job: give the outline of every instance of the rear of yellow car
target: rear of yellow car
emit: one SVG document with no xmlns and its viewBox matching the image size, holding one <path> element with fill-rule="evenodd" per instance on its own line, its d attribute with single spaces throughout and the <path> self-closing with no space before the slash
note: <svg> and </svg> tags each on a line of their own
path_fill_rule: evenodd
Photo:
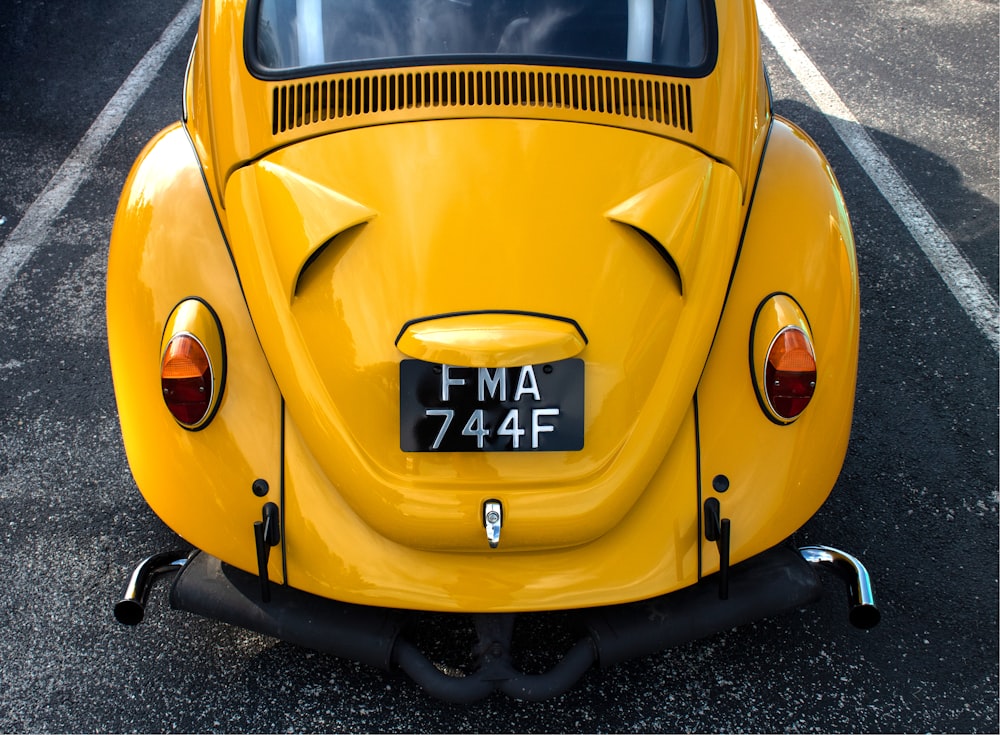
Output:
<svg viewBox="0 0 1000 735">
<path fill-rule="evenodd" d="M 855 622 L 867 627 L 878 621 L 864 567 L 850 555 L 823 546 L 796 551 L 781 544 L 821 506 L 840 472 L 850 428 L 857 354 L 858 302 L 853 240 L 839 189 L 822 155 L 802 132 L 770 115 L 752 4 L 679 0 L 397 3 L 325 0 L 206 2 L 187 78 L 184 121 L 160 134 L 141 155 L 125 187 L 112 236 L 108 281 L 109 344 L 124 440 L 137 485 L 158 515 L 198 552 L 156 554 L 137 568 L 117 615 L 138 623 L 149 583 L 160 571 L 177 571 L 173 605 L 384 668 L 402 668 L 436 696 L 465 702 L 499 690 L 536 700 L 563 691 L 596 661 L 604 666 L 803 604 L 818 597 L 817 564 L 842 572 L 853 589 Z M 525 676 L 512 667 L 510 632 L 514 613 L 578 609 L 587 634 L 550 673 Z M 472 613 L 480 642 L 470 675 L 456 680 L 438 672 L 406 638 L 407 610 Z"/>
</svg>

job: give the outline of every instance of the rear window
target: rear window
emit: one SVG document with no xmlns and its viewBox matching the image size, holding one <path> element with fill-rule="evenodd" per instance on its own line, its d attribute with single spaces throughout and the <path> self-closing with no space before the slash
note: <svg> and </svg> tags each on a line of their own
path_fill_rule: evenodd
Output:
<svg viewBox="0 0 1000 735">
<path fill-rule="evenodd" d="M 252 65 L 262 72 L 293 74 L 299 70 L 332 65 L 367 67 L 382 65 L 500 60 L 558 64 L 563 60 L 590 66 L 655 65 L 690 73 L 709 64 L 712 46 L 710 0 L 258 0 L 248 36 Z"/>
</svg>

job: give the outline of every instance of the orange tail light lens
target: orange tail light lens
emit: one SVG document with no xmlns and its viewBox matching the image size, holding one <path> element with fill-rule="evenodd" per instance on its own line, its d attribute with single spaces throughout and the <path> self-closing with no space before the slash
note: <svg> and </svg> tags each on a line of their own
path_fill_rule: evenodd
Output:
<svg viewBox="0 0 1000 735">
<path fill-rule="evenodd" d="M 205 419 L 212 404 L 213 393 L 212 366 L 206 349 L 196 337 L 186 333 L 174 335 L 167 346 L 161 365 L 161 383 L 164 400 L 171 413 L 179 423 L 187 427 L 194 427 Z"/>
<path fill-rule="evenodd" d="M 768 351 L 765 366 L 765 391 L 768 403 L 776 415 L 786 420 L 794 419 L 806 408 L 815 391 L 817 371 L 815 355 L 808 336 L 801 330 L 795 327 L 786 327 L 775 337 Z"/>
</svg>

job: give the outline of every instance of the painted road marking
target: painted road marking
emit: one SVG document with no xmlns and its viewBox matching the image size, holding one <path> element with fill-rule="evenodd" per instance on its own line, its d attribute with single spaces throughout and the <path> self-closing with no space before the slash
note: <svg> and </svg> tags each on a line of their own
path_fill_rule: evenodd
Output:
<svg viewBox="0 0 1000 735">
<path fill-rule="evenodd" d="M 776 16 L 765 0 L 756 0 L 757 13 L 762 31 L 789 69 L 830 122 L 836 132 L 894 210 L 969 317 L 986 337 L 996 352 L 1000 352 L 1000 320 L 997 303 L 973 266 L 969 263 L 919 200 L 909 185 Z"/>
<path fill-rule="evenodd" d="M 51 230 L 52 224 L 90 175 L 98 157 L 136 103 L 159 72 L 163 64 L 198 16 L 200 8 L 200 0 L 189 0 L 142 58 L 109 101 L 69 156 L 52 177 L 42 192 L 27 209 L 24 216 L 0 247 L 0 301 L 25 264 L 46 241 Z"/>
</svg>

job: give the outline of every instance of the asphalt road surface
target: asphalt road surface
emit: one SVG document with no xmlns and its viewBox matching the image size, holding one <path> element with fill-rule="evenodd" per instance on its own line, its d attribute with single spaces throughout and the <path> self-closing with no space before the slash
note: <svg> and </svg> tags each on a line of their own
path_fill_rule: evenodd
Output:
<svg viewBox="0 0 1000 735">
<path fill-rule="evenodd" d="M 836 582 L 818 605 L 586 676 L 572 692 L 544 704 L 515 703 L 498 695 L 473 706 L 442 705 L 408 681 L 169 609 L 164 586 L 153 591 L 146 622 L 134 629 L 117 625 L 110 612 L 135 561 L 177 542 L 140 499 L 124 458 L 109 372 L 103 312 L 107 244 L 116 201 L 131 162 L 152 134 L 179 116 L 181 79 L 194 28 L 183 24 L 161 67 L 142 79 L 137 103 L 112 127 L 101 111 L 185 4 L 180 0 L 4 0 L 0 25 L 0 357 L 0 731 L 909 731 L 998 732 L 998 358 L 980 314 L 961 303 L 907 227 L 907 216 L 879 190 L 808 88 L 769 42 L 766 50 L 777 112 L 802 125 L 823 147 L 845 191 L 858 243 L 863 305 L 859 385 L 851 450 L 833 497 L 801 533 L 802 542 L 832 544 L 861 555 L 873 574 L 884 622 L 870 633 L 850 628 Z M 771 0 L 770 7 L 884 155 L 875 168 L 896 171 L 981 281 L 981 292 L 995 309 L 998 287 L 998 6 L 996 0 Z M 34 248 L 12 256 L 11 235 L 29 215 L 47 224 Z M 64 206 L 52 203 L 50 183 L 67 160 L 83 162 Z M 77 148 L 99 118 L 107 140 L 91 151 Z"/>
</svg>

